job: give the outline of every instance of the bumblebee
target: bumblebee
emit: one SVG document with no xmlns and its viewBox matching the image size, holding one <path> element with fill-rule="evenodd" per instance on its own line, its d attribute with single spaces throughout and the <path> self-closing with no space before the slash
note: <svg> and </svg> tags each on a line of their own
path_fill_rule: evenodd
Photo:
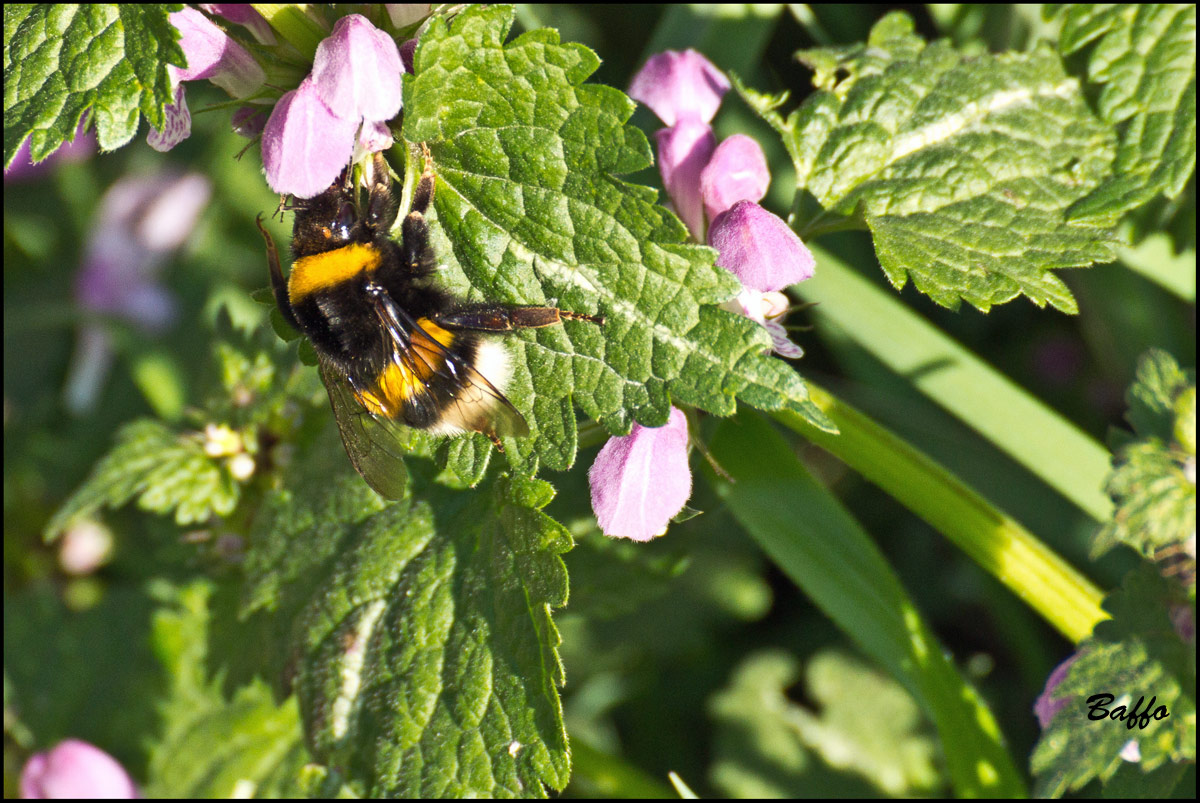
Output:
<svg viewBox="0 0 1200 803">
<path fill-rule="evenodd" d="M 603 317 L 546 307 L 464 302 L 434 283 L 438 268 L 425 215 L 434 196 L 435 180 L 429 151 L 424 149 L 425 164 L 398 242 L 389 237 L 398 214 L 387 163 L 378 154 L 369 167 L 365 202 L 355 186 L 351 167 L 321 195 L 293 201 L 292 267 L 285 280 L 272 236 L 256 221 L 266 243 L 272 290 L 283 319 L 311 340 L 346 451 L 357 472 L 385 499 L 402 496 L 406 479 L 399 442 L 398 424 L 439 434 L 483 433 L 503 452 L 501 437 L 529 434 L 524 418 L 503 393 L 511 372 L 506 347 L 488 336 L 579 320 L 602 324 Z"/>
</svg>

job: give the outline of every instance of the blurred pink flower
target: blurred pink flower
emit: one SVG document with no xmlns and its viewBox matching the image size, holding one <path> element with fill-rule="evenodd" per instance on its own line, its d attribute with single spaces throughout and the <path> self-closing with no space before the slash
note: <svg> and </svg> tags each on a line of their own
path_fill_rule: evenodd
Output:
<svg viewBox="0 0 1200 803">
<path fill-rule="evenodd" d="M 210 180 L 199 174 L 174 175 L 166 173 L 153 176 L 134 176 L 119 180 L 102 196 L 75 282 L 74 295 L 83 311 L 122 320 L 150 334 L 165 330 L 175 314 L 176 303 L 159 278 L 169 256 L 187 240 L 211 195 Z M 69 370 L 65 393 L 68 407 L 77 413 L 90 408 L 104 382 L 112 357 L 112 344 L 108 326 L 92 317 L 84 319 Z"/>
<path fill-rule="evenodd" d="M 40 177 L 56 164 L 83 160 L 95 153 L 97 147 L 95 133 L 88 130 L 88 117 L 86 113 L 76 130 L 73 139 L 63 144 L 41 162 L 34 164 L 31 160 L 31 138 L 27 136 L 19 148 L 11 164 L 4 172 L 4 180 L 6 184 L 13 181 L 29 181 Z"/>
<path fill-rule="evenodd" d="M 20 795 L 26 799 L 130 799 L 138 797 L 135 785 L 121 765 L 107 753 L 92 745 L 79 740 L 67 739 L 48 751 L 33 755 L 23 766 L 20 782 Z"/>
</svg>

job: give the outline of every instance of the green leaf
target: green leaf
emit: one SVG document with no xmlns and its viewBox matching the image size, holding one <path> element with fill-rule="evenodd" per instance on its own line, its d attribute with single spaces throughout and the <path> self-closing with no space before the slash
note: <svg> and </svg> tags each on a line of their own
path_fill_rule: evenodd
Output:
<svg viewBox="0 0 1200 803">
<path fill-rule="evenodd" d="M 1130 407 L 1127 416 L 1137 437 L 1117 449 L 1114 456 L 1114 469 L 1108 478 L 1106 489 L 1117 505 L 1113 518 L 1097 536 L 1092 551 L 1097 556 L 1121 542 L 1150 557 L 1163 548 L 1181 545 L 1195 533 L 1196 505 L 1195 377 L 1192 371 L 1182 371 L 1171 356 L 1161 350 L 1151 350 L 1140 360 L 1136 380 L 1126 396 Z"/>
<path fill-rule="evenodd" d="M 247 567 L 251 582 L 246 609 L 267 608 L 288 625 L 281 652 L 288 655 L 309 741 L 319 759 L 338 768 L 363 794 L 411 797 L 542 796 L 545 787 L 561 789 L 568 779 L 568 756 L 558 691 L 563 679 L 550 609 L 566 602 L 566 573 L 560 555 L 572 545 L 568 531 L 539 511 L 554 494 L 549 484 L 536 480 L 503 477 L 464 493 L 429 483 L 426 496 L 386 505 L 352 474 L 335 478 L 316 470 L 305 482 L 288 484 L 304 492 L 276 494 L 255 526 Z"/>
<path fill-rule="evenodd" d="M 8 167 L 26 136 L 31 136 L 31 159 L 36 162 L 46 158 L 65 142 L 74 139 L 78 125 L 89 110 L 101 150 L 111 151 L 127 143 L 137 132 L 140 112 L 156 129 L 164 126 L 163 106 L 174 101 L 167 65 L 185 66 L 186 60 L 177 40 L 180 33 L 169 23 L 168 14 L 182 5 L 144 4 L 6 4 L 4 8 L 4 163 Z"/>
<path fill-rule="evenodd" d="M 176 523 L 183 526 L 201 522 L 214 515 L 223 516 L 234 510 L 240 496 L 240 488 L 223 462 L 205 453 L 203 438 L 198 433 L 178 434 L 160 422 L 149 420 L 138 420 L 124 426 L 116 436 L 116 445 L 94 468 L 82 486 L 71 495 L 46 526 L 44 534 L 47 539 L 56 537 L 75 520 L 93 515 L 101 507 L 118 508 L 137 496 L 140 509 L 161 514 L 174 513 Z"/>
<path fill-rule="evenodd" d="M 173 684 L 160 708 L 163 731 L 151 750 L 147 787 L 142 792 L 149 798 L 296 797 L 301 790 L 301 768 L 311 760 L 303 742 L 295 697 L 276 705 L 271 689 L 257 680 L 236 690 L 228 699 L 221 691 L 221 679 L 209 676 L 210 604 L 214 588 L 210 583 L 199 582 L 171 593 L 171 604 L 155 613 L 153 628 L 154 647 Z"/>
<path fill-rule="evenodd" d="M 903 287 L 909 279 L 935 302 L 954 309 L 962 299 L 985 311 L 1022 293 L 1039 306 L 1048 303 L 1066 312 L 1076 312 L 1075 299 L 1054 270 L 1114 260 L 1116 242 L 1107 222 L 1072 222 L 1066 211 L 1108 177 L 1113 155 L 1113 132 L 1089 111 L 1077 81 L 1065 73 L 1059 56 L 1048 49 L 965 58 L 943 40 L 927 45 L 913 33 L 912 19 L 895 12 L 878 21 L 864 45 L 803 51 L 797 56 L 815 71 L 816 91 L 785 120 L 776 110 L 787 97 L 768 98 L 738 85 L 743 97 L 780 133 L 797 169 L 797 186 L 811 194 L 825 211 L 796 227 L 803 237 L 864 222 L 872 233 L 881 266 L 894 287 Z"/>
<path fill-rule="evenodd" d="M 822 651 L 810 661 L 804 676 L 805 698 L 813 701 L 813 710 L 792 701 L 787 690 L 801 680 L 797 659 L 785 653 L 766 651 L 748 657 L 736 670 L 727 688 L 714 697 L 709 709 L 717 722 L 714 763 L 710 772 L 714 784 L 733 798 L 769 798 L 820 797 L 823 791 L 846 797 L 857 795 L 926 796 L 940 789 L 941 780 L 934 766 L 935 742 L 922 732 L 922 712 L 914 700 L 900 685 L 849 656 Z"/>
<path fill-rule="evenodd" d="M 1172 623 L 1173 612 L 1186 605 L 1148 563 L 1128 575 L 1122 587 L 1105 600 L 1104 607 L 1113 617 L 1099 624 L 1093 637 L 1083 642 L 1066 678 L 1053 691 L 1053 699 L 1070 701 L 1054 717 L 1037 744 L 1032 757 L 1032 771 L 1040 777 L 1036 793 L 1040 796 L 1058 797 L 1068 790 L 1077 790 L 1094 778 L 1107 780 L 1125 763 L 1121 753 L 1134 741 L 1139 754 L 1138 769 L 1147 774 L 1169 762 L 1195 762 L 1195 649 L 1182 639 Z M 1142 711 L 1155 698 L 1150 714 L 1161 704 L 1170 715 L 1164 719 L 1150 718 L 1144 727 L 1130 726 L 1128 721 L 1110 720 L 1090 721 L 1088 698 L 1105 692 L 1114 698 L 1106 707 L 1110 713 L 1123 704 L 1128 714 L 1143 696 Z M 1194 621 L 1194 602 L 1188 611 Z"/>
<path fill-rule="evenodd" d="M 513 336 L 514 377 L 508 395 L 528 419 L 532 436 L 512 443 L 507 455 L 515 467 L 532 458 L 563 470 L 574 461 L 578 435 L 572 401 L 614 433 L 627 433 L 635 420 L 653 427 L 666 422 L 672 400 L 700 407 L 718 415 L 732 415 L 738 399 L 765 409 L 791 407 L 820 425 L 829 425 L 810 403 L 802 380 L 788 364 L 764 354 L 771 344 L 763 329 L 748 319 L 716 308 L 739 291 L 735 278 L 713 264 L 714 251 L 688 242 L 686 230 L 675 216 L 656 204 L 656 192 L 618 179 L 652 164 L 646 136 L 627 123 L 635 104 L 616 88 L 583 83 L 600 63 L 595 53 L 580 44 L 561 44 L 555 30 L 534 30 L 504 44 L 514 14 L 510 7 L 471 8 L 447 23 L 437 19 L 420 39 L 414 75 L 405 75 L 404 139 L 429 144 L 437 173 L 435 243 L 445 285 L 471 297 L 511 303 L 560 305 L 567 310 L 604 314 L 606 325 L 574 322 Z M 460 464 L 459 476 L 478 476 L 478 470 Z"/>
<path fill-rule="evenodd" d="M 1100 90 L 1096 105 L 1100 118 L 1116 128 L 1119 140 L 1111 175 L 1069 210 L 1068 219 L 1111 218 L 1138 207 L 1161 193 L 1173 198 L 1181 192 L 1196 167 L 1196 9 L 1194 4 L 1127 4 L 1105 5 L 1078 4 L 1059 6 L 1055 12 L 1063 24 L 1057 47 L 1063 55 L 1086 52 L 1088 81 Z"/>
</svg>

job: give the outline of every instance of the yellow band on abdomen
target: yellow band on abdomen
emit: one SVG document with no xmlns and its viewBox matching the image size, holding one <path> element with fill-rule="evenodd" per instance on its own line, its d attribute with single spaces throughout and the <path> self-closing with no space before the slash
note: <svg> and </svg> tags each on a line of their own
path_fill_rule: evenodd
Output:
<svg viewBox="0 0 1200 803">
<path fill-rule="evenodd" d="M 453 333 L 437 325 L 427 318 L 421 318 L 417 322 L 421 330 L 413 330 L 410 349 L 402 353 L 398 343 L 393 359 L 379 376 L 372 391 L 357 394 L 358 401 L 372 414 L 392 419 L 399 418 L 404 403 L 423 390 L 431 376 L 444 364 L 443 350 L 437 344 L 448 349 L 456 339 Z"/>
</svg>

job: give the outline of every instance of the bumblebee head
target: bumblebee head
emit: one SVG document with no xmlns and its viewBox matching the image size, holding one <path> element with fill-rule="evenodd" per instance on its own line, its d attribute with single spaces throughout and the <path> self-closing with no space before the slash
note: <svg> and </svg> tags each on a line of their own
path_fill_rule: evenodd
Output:
<svg viewBox="0 0 1200 803">
<path fill-rule="evenodd" d="M 396 205 L 390 189 L 390 175 L 381 155 L 377 154 L 368 172 L 371 182 L 366 191 L 365 201 L 361 198 L 351 178 L 353 168 L 348 166 L 341 176 L 326 190 L 313 198 L 296 200 L 289 208 L 295 212 L 292 247 L 294 258 L 309 256 L 337 249 L 352 243 L 368 243 L 380 236 L 387 236 L 397 214 Z"/>
</svg>

